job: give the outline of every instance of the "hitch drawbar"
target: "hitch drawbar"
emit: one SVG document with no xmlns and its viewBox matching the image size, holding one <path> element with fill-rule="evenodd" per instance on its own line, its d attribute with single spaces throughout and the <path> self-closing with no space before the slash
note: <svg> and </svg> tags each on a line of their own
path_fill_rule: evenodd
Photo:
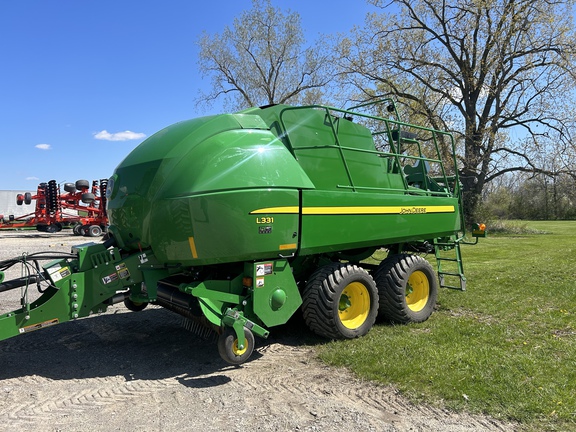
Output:
<svg viewBox="0 0 576 432">
<path fill-rule="evenodd" d="M 15 279 L 9 281 L 3 282 L 4 278 L 4 273 L 0 271 L 0 292 L 9 291 L 13 289 L 37 283 L 39 279 L 37 275 L 32 275 Z"/>
<path fill-rule="evenodd" d="M 20 288 L 21 308 L 0 315 L 0 340 L 2 340 L 48 326 L 88 316 L 94 313 L 104 312 L 110 305 L 124 301 L 127 297 L 131 286 L 142 282 L 142 272 L 138 271 L 138 261 L 136 256 L 128 260 L 123 258 L 115 247 L 108 249 L 103 243 L 89 243 L 72 247 L 72 253 L 63 253 L 41 252 L 22 256 L 0 262 L 0 293 Z M 5 281 L 6 269 L 20 264 L 25 276 Z M 34 296 L 30 291 L 31 286 L 36 286 L 41 296 Z M 51 260 L 42 266 L 38 262 Z"/>
</svg>

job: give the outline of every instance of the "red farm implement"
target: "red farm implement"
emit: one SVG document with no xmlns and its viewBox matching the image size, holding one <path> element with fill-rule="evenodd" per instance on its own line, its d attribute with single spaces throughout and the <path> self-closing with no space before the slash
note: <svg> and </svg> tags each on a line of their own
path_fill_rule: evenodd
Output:
<svg viewBox="0 0 576 432">
<path fill-rule="evenodd" d="M 40 183 L 34 196 L 28 192 L 24 194 L 18 194 L 16 198 L 18 205 L 30 205 L 35 200 L 35 211 L 21 216 L 0 216 L 0 228 L 19 228 L 36 227 L 37 231 L 52 233 L 61 231 L 64 226 L 72 226 L 74 234 L 95 237 L 101 235 L 106 229 L 108 222 L 106 212 L 106 196 L 107 180 L 93 181 L 91 188 L 88 180 L 79 180 L 74 183 L 65 183 L 61 192 L 60 187 L 54 179 L 46 183 Z"/>
</svg>

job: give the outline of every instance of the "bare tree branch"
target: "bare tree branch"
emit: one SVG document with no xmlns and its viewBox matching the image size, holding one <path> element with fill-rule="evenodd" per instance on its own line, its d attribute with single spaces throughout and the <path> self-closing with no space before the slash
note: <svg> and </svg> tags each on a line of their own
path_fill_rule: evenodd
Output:
<svg viewBox="0 0 576 432">
<path fill-rule="evenodd" d="M 200 48 L 199 61 L 199 68 L 203 75 L 211 78 L 212 90 L 207 94 L 200 94 L 196 103 L 209 104 L 223 96 L 228 109 L 236 110 L 254 106 L 278 103 L 300 103 L 305 100 L 309 103 L 320 103 L 327 86 L 333 78 L 329 56 L 322 43 L 318 42 L 305 48 L 299 14 L 289 11 L 285 12 L 272 6 L 270 0 L 252 0 L 252 10 L 244 12 L 234 20 L 233 28 L 226 27 L 222 34 L 211 35 L 205 34 L 196 42 Z"/>
<path fill-rule="evenodd" d="M 359 99 L 368 100 L 374 95 L 394 95 L 411 101 L 406 107 L 411 115 L 427 116 L 431 125 L 445 124 L 454 133 L 462 150 L 458 158 L 465 195 L 467 217 L 471 216 L 486 184 L 510 172 L 546 172 L 536 161 L 542 148 L 537 146 L 525 147 L 527 137 L 544 142 L 553 138 L 569 149 L 574 128 L 573 95 L 576 50 L 573 42 L 575 34 L 572 18 L 572 1 L 494 0 L 420 0 L 369 0 L 383 12 L 369 16 L 364 27 L 356 28 L 352 35 L 339 42 L 339 76 L 343 82 L 356 88 Z M 387 13 L 387 5 L 394 6 L 394 13 Z"/>
</svg>

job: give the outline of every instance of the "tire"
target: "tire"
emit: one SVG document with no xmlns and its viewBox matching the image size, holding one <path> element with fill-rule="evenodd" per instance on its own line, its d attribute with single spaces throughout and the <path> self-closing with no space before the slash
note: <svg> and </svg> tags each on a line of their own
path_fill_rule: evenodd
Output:
<svg viewBox="0 0 576 432">
<path fill-rule="evenodd" d="M 134 302 L 127 297 L 124 301 L 124 304 L 128 310 L 135 312 L 139 312 L 143 310 L 148 306 L 148 302 L 144 302 L 140 303 Z"/>
<path fill-rule="evenodd" d="M 24 195 L 20 194 L 18 194 L 16 199 L 17 205 L 22 205 L 24 201 Z"/>
<path fill-rule="evenodd" d="M 81 223 L 77 223 L 73 228 L 72 230 L 74 235 L 79 236 L 84 235 L 84 232 L 83 227 Z"/>
<path fill-rule="evenodd" d="M 239 365 L 247 361 L 252 354 L 254 349 L 255 343 L 254 335 L 250 330 L 244 327 L 245 343 L 246 346 L 242 349 L 238 349 L 238 340 L 235 331 L 230 327 L 226 327 L 223 333 L 218 337 L 218 351 L 222 359 L 226 362 L 233 365 Z"/>
<path fill-rule="evenodd" d="M 86 204 L 89 204 L 95 201 L 95 195 L 92 193 L 83 193 L 81 196 L 81 201 Z"/>
<path fill-rule="evenodd" d="M 75 183 L 75 188 L 78 190 L 89 188 L 90 184 L 88 180 L 77 180 Z"/>
<path fill-rule="evenodd" d="M 48 225 L 45 225 L 45 229 L 44 232 L 51 233 L 55 233 L 60 231 L 61 230 L 61 226 L 59 230 L 58 227 L 56 224 L 52 224 Z"/>
<path fill-rule="evenodd" d="M 65 183 L 64 186 L 64 190 L 69 193 L 75 193 L 76 191 L 76 189 L 75 184 L 71 183 Z"/>
<path fill-rule="evenodd" d="M 322 267 L 312 274 L 303 291 L 303 302 L 302 306 L 304 321 L 313 332 L 330 339 L 351 339 L 365 335 L 373 327 L 378 311 L 378 294 L 374 280 L 364 269 L 355 265 L 336 263 Z"/>
<path fill-rule="evenodd" d="M 398 254 L 388 258 L 381 263 L 373 275 L 378 289 L 379 303 L 378 318 L 402 324 L 423 322 L 427 320 L 433 312 L 436 304 L 438 289 L 436 275 L 431 265 L 423 258 L 417 255 L 407 254 Z"/>
<path fill-rule="evenodd" d="M 32 196 L 30 192 L 26 192 L 24 195 L 24 204 L 28 205 L 31 204 L 32 200 Z"/>
<path fill-rule="evenodd" d="M 90 225 L 86 231 L 86 235 L 90 237 L 97 237 L 102 235 L 102 230 L 100 226 L 96 225 Z"/>
</svg>

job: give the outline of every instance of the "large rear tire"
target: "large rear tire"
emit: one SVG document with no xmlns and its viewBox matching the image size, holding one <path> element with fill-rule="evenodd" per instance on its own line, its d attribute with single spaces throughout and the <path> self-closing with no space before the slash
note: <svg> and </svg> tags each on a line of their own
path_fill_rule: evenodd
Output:
<svg viewBox="0 0 576 432">
<path fill-rule="evenodd" d="M 374 281 L 367 271 L 355 265 L 336 263 L 321 267 L 313 274 L 304 288 L 302 309 L 305 322 L 311 330 L 320 335 L 332 339 L 351 339 L 365 335 L 372 327 L 376 319 L 378 308 L 378 295 L 376 286 Z"/>
<path fill-rule="evenodd" d="M 374 279 L 378 288 L 379 302 L 378 318 L 404 324 L 409 323 L 416 323 L 426 321 L 432 313 L 436 304 L 438 289 L 438 285 L 433 268 L 425 259 L 417 255 L 407 254 L 392 255 L 381 263 L 374 274 Z"/>
</svg>

